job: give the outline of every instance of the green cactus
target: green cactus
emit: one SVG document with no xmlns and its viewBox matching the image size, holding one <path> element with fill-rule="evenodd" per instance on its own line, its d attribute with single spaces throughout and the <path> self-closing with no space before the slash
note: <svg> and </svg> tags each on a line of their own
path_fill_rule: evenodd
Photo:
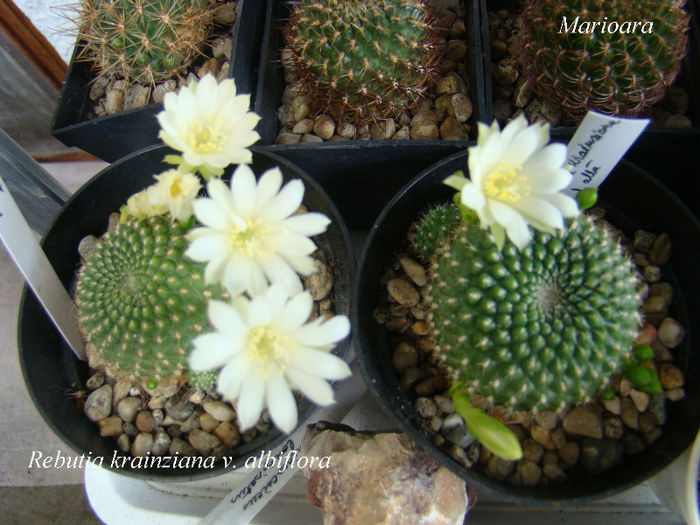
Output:
<svg viewBox="0 0 700 525">
<path fill-rule="evenodd" d="M 200 372 L 189 371 L 187 375 L 190 385 L 201 390 L 211 390 L 216 385 L 219 369 Z"/>
<path fill-rule="evenodd" d="M 666 89 L 676 78 L 686 49 L 689 16 L 683 9 L 686 0 L 528 0 L 524 11 L 520 18 L 522 51 L 521 62 L 534 80 L 534 89 L 539 96 L 559 107 L 573 119 L 580 119 L 589 109 L 622 116 L 634 116 L 664 97 Z M 643 32 L 640 23 L 633 34 L 610 32 L 610 23 L 631 24 L 635 21 L 653 22 L 652 32 Z M 577 19 L 577 31 L 568 31 Z M 578 33 L 583 28 L 593 30 L 589 33 Z M 592 22 L 599 22 L 594 31 Z M 562 30 L 564 19 L 568 25 Z M 602 22 L 608 23 L 603 30 Z"/>
<path fill-rule="evenodd" d="M 293 5 L 285 33 L 285 38 L 292 55 L 291 61 L 315 102 L 315 109 L 327 112 L 339 120 L 346 118 L 357 123 L 368 120 L 393 116 L 417 104 L 434 81 L 436 67 L 443 50 L 426 0 L 303 0 Z"/>
<path fill-rule="evenodd" d="M 129 219 L 104 236 L 89 255 L 79 273 L 76 288 L 76 300 L 81 328 L 88 342 L 90 364 L 94 367 L 103 365 L 108 372 L 119 378 L 137 379 L 145 383 L 152 379 L 162 383 L 184 380 L 192 339 L 208 326 L 207 304 L 208 298 L 223 298 L 225 294 L 218 285 L 205 285 L 203 277 L 204 264 L 192 262 L 183 255 L 188 245 L 183 228 L 160 215 L 142 220 Z"/>
<path fill-rule="evenodd" d="M 557 410 L 569 404 L 582 402 L 594 395 L 621 366 L 631 350 L 637 333 L 639 299 L 635 289 L 636 276 L 631 262 L 622 255 L 620 246 L 612 240 L 606 231 L 580 215 L 562 232 L 553 235 L 536 231 L 532 242 L 520 251 L 508 240 L 500 251 L 490 234 L 480 227 L 462 224 L 432 265 L 428 300 L 431 305 L 431 321 L 438 354 L 447 366 L 454 380 L 463 382 L 470 394 L 479 394 L 491 402 L 513 410 Z"/>
<path fill-rule="evenodd" d="M 427 262 L 433 257 L 439 247 L 444 244 L 457 228 L 461 222 L 460 212 L 458 207 L 453 204 L 444 204 L 436 207 L 428 211 L 418 223 L 416 229 L 415 234 L 412 239 L 415 249 L 422 259 Z"/>
<path fill-rule="evenodd" d="M 201 54 L 200 50 L 212 33 L 212 12 L 213 0 L 174 1 L 170 0 L 83 0 L 79 10 L 79 37 L 86 43 L 79 58 L 94 62 L 99 75 L 114 71 L 129 81 L 151 84 L 177 75 L 185 70 L 195 58 Z"/>
</svg>

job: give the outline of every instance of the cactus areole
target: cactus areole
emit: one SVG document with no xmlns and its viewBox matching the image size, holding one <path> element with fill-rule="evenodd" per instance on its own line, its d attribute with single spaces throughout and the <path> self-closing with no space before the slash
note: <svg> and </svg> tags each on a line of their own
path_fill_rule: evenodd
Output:
<svg viewBox="0 0 700 525">
<path fill-rule="evenodd" d="M 345 118 L 357 123 L 395 116 L 418 103 L 435 80 L 435 69 L 443 52 L 428 4 L 425 0 L 303 0 L 294 4 L 285 31 L 285 39 L 292 56 L 292 65 L 302 80 L 306 91 L 313 97 L 315 110 L 327 112 L 339 120 Z"/>
<path fill-rule="evenodd" d="M 561 109 L 573 119 L 581 119 L 589 109 L 621 116 L 635 116 L 664 97 L 667 88 L 675 79 L 686 51 L 689 15 L 683 8 L 685 0 L 528 0 L 520 18 L 521 62 L 534 80 L 534 88 L 538 95 Z"/>
</svg>

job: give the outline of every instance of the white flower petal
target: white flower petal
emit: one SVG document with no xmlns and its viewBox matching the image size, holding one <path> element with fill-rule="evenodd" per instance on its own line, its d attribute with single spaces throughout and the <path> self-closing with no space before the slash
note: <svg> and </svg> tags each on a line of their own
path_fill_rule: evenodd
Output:
<svg viewBox="0 0 700 525">
<path fill-rule="evenodd" d="M 205 267 L 204 277 L 206 285 L 221 282 L 223 277 L 228 258 L 225 254 L 221 256 L 211 259 Z"/>
<path fill-rule="evenodd" d="M 483 193 L 472 183 L 468 183 L 463 188 L 461 194 L 461 202 L 469 208 L 477 211 L 482 209 L 486 203 Z"/>
<path fill-rule="evenodd" d="M 234 357 L 240 349 L 241 344 L 237 344 L 236 339 L 227 335 L 216 333 L 208 333 L 195 337 L 192 341 L 194 348 L 189 357 L 189 365 L 192 370 L 197 371 L 205 371 L 222 366 Z"/>
<path fill-rule="evenodd" d="M 287 233 L 282 235 L 278 236 L 276 244 L 279 252 L 283 254 L 302 255 L 307 255 L 312 253 L 316 250 L 316 246 L 314 242 L 305 236 L 292 233 Z"/>
<path fill-rule="evenodd" d="M 326 231 L 327 228 L 331 221 L 328 217 L 320 213 L 312 212 L 293 216 L 286 219 L 282 222 L 282 225 L 291 232 L 302 235 L 308 236 L 320 234 Z"/>
<path fill-rule="evenodd" d="M 238 337 L 245 332 L 246 328 L 245 324 L 238 311 L 230 305 L 224 302 L 216 300 L 210 300 L 208 303 L 208 317 L 213 326 L 220 332 L 233 338 Z"/>
<path fill-rule="evenodd" d="M 298 419 L 296 402 L 289 386 L 278 370 L 272 368 L 267 385 L 267 403 L 271 419 L 278 428 L 286 433 L 291 433 L 296 426 Z"/>
<path fill-rule="evenodd" d="M 217 205 L 222 215 L 225 216 L 233 213 L 232 204 L 232 200 L 229 186 L 220 179 L 218 178 L 213 178 L 207 185 L 207 192 L 212 201 Z"/>
<path fill-rule="evenodd" d="M 245 216 L 250 214 L 255 204 L 257 183 L 255 176 L 249 166 L 241 163 L 236 169 L 231 180 L 231 193 L 235 211 L 240 215 Z"/>
<path fill-rule="evenodd" d="M 289 295 L 298 293 L 303 289 L 300 278 L 289 265 L 279 255 L 272 255 L 261 261 L 262 267 L 270 282 L 282 285 Z"/>
<path fill-rule="evenodd" d="M 294 338 L 301 344 L 306 346 L 319 347 L 338 342 L 347 336 L 350 331 L 350 323 L 348 318 L 343 315 L 336 315 L 330 319 L 319 323 L 321 317 L 316 321 L 306 324 L 297 331 Z"/>
<path fill-rule="evenodd" d="M 305 276 L 310 275 L 317 271 L 314 260 L 311 256 L 302 254 L 294 254 L 287 253 L 283 254 L 284 260 L 298 273 Z"/>
<path fill-rule="evenodd" d="M 225 230 L 229 222 L 229 221 L 219 205 L 212 199 L 201 198 L 194 201 L 192 205 L 195 216 L 199 222 L 209 227 L 219 230 Z"/>
<path fill-rule="evenodd" d="M 227 364 L 222 369 L 218 376 L 216 389 L 228 400 L 233 401 L 240 395 L 243 383 L 249 372 L 249 365 L 245 357 L 239 353 Z"/>
<path fill-rule="evenodd" d="M 280 190 L 283 180 L 282 174 L 279 168 L 274 168 L 266 171 L 262 174 L 257 184 L 257 190 L 255 202 L 255 209 L 259 210 L 268 205 Z"/>
<path fill-rule="evenodd" d="M 563 217 L 569 218 L 578 215 L 580 211 L 577 201 L 569 196 L 559 193 L 555 194 L 551 194 L 541 195 L 540 197 L 558 208 Z"/>
<path fill-rule="evenodd" d="M 304 191 L 303 183 L 299 180 L 295 179 L 285 184 L 281 190 L 264 210 L 260 210 L 260 217 L 267 222 L 280 222 L 294 213 L 299 207 L 303 199 Z"/>
<path fill-rule="evenodd" d="M 294 387 L 301 391 L 305 396 L 318 405 L 323 406 L 332 405 L 335 401 L 332 389 L 328 382 L 320 378 L 308 374 L 294 366 L 289 366 L 286 371 L 286 375 Z"/>
<path fill-rule="evenodd" d="M 532 234 L 525 220 L 520 214 L 517 213 L 513 221 L 509 223 L 507 227 L 504 227 L 509 238 L 516 246 L 520 250 L 524 249 L 530 241 L 532 237 Z"/>
<path fill-rule="evenodd" d="M 248 307 L 248 324 L 253 327 L 269 325 L 273 321 L 272 312 L 270 311 L 270 307 L 266 293 L 262 295 L 258 295 L 252 298 Z"/>
<path fill-rule="evenodd" d="M 284 309 L 277 322 L 280 327 L 288 331 L 298 328 L 308 320 L 311 314 L 313 307 L 313 299 L 310 292 L 304 291 L 294 296 L 285 304 Z"/>
<path fill-rule="evenodd" d="M 334 354 L 305 347 L 299 347 L 294 350 L 294 365 L 311 375 L 330 380 L 341 380 L 351 376 L 352 372 L 347 364 L 340 358 Z"/>
<path fill-rule="evenodd" d="M 265 381 L 255 372 L 251 370 L 247 377 L 244 380 L 239 398 L 238 397 L 237 413 L 241 431 L 245 431 L 253 427 L 259 420 L 265 401 Z"/>
<path fill-rule="evenodd" d="M 532 218 L 550 228 L 557 229 L 562 229 L 564 226 L 563 218 L 558 208 L 543 199 L 534 198 L 533 197 L 522 199 L 515 204 L 515 208 L 527 218 Z"/>
<path fill-rule="evenodd" d="M 242 258 L 230 258 L 224 271 L 224 285 L 230 294 L 235 296 L 245 291 L 251 284 L 251 280 L 250 261 Z"/>
<path fill-rule="evenodd" d="M 194 239 L 188 248 L 185 252 L 186 256 L 198 262 L 203 262 L 226 255 L 227 251 L 227 240 L 223 234 L 214 231 L 212 234 L 201 235 Z"/>
</svg>

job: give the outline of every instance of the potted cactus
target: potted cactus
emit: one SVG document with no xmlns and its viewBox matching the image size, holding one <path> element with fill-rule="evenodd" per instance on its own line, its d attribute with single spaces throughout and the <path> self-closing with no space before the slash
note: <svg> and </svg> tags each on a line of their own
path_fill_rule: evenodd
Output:
<svg viewBox="0 0 700 525">
<path fill-rule="evenodd" d="M 239 91 L 251 93 L 255 90 L 253 71 L 257 63 L 257 48 L 252 42 L 261 38 L 265 2 L 246 2 L 242 0 L 232 3 L 207 0 L 185 3 L 158 1 L 141 1 L 107 2 L 99 0 L 86 0 L 69 12 L 77 27 L 76 45 L 52 124 L 52 133 L 68 146 L 76 146 L 107 161 L 113 161 L 147 145 L 156 144 L 158 131 L 154 117 L 161 110 L 164 94 L 209 71 L 220 79 L 236 77 Z"/>
<path fill-rule="evenodd" d="M 351 373 L 341 358 L 347 347 L 351 255 L 347 234 L 333 206 L 320 189 L 297 168 L 273 156 L 248 150 L 258 136 L 253 130 L 259 117 L 248 110 L 249 95 L 236 95 L 233 79 L 217 83 L 212 75 L 207 77 L 165 97 L 165 110 L 158 115 L 163 140 L 176 149 L 155 145 L 108 167 L 73 197 L 48 233 L 43 245 L 64 283 L 74 291 L 79 323 L 86 341 L 89 364 L 76 362 L 63 352 L 48 328 L 40 335 L 34 327 L 46 321 L 29 294 L 25 294 L 20 319 L 20 357 L 28 386 L 42 414 L 61 437 L 77 451 L 104 458 L 101 464 L 132 475 L 188 479 L 207 476 L 242 465 L 252 452 L 278 443 L 311 413 L 301 392 L 318 405 L 333 403 L 333 391 L 327 381 L 342 379 Z M 51 392 L 57 383 L 80 393 L 81 404 Z M 163 457 L 176 458 L 164 469 Z M 79 243 L 82 264 L 75 260 Z M 198 195 L 206 182 L 206 196 Z"/>
<path fill-rule="evenodd" d="M 335 197 L 344 196 L 362 184 L 357 177 L 371 179 L 376 189 L 371 196 L 363 195 L 369 213 L 360 212 L 350 204 L 353 199 L 336 199 L 344 205 L 341 211 L 353 227 L 368 227 L 370 219 L 417 166 L 421 168 L 465 146 L 474 123 L 481 114 L 482 84 L 477 2 L 461 2 L 441 14 L 434 9 L 437 4 L 422 0 L 399 2 L 393 0 L 340 2 L 307 0 L 302 2 L 270 1 L 261 59 L 260 81 L 256 98 L 256 110 L 263 118 L 259 131 L 266 148 L 304 166 Z M 366 174 L 369 165 L 384 174 L 381 180 Z"/>
<path fill-rule="evenodd" d="M 685 391 L 690 398 L 698 394 L 692 371 L 697 369 L 699 358 L 690 351 L 695 337 L 687 322 L 692 305 L 679 303 L 673 314 L 688 330 L 674 332 L 679 339 L 666 339 L 666 330 L 675 320 L 662 321 L 657 332 L 667 343 L 660 344 L 649 304 L 656 299 L 640 300 L 641 285 L 629 256 L 622 253 L 618 233 L 600 223 L 601 207 L 588 216 L 578 213 L 592 196 L 581 192 L 576 200 L 561 193 L 572 176 L 563 168 L 565 147 L 547 144 L 549 135 L 545 126 L 529 126 L 520 118 L 501 130 L 481 125 L 478 145 L 441 162 L 417 177 L 389 203 L 372 230 L 361 261 L 353 323 L 363 370 L 371 391 L 404 430 L 458 474 L 486 490 L 516 501 L 539 504 L 546 500 L 578 500 L 615 493 L 654 474 L 688 446 L 700 422 L 689 399 L 679 400 L 665 371 L 686 369 Z M 681 251 L 668 261 L 667 280 L 684 284 L 673 292 L 693 302 L 692 252 L 681 247 L 700 235 L 697 221 L 668 190 L 638 170 L 624 164 L 602 187 L 601 202 L 610 221 L 628 231 L 638 226 L 666 231 Z M 632 399 L 624 397 L 636 389 L 634 396 L 647 402 L 634 422 L 629 418 Z M 644 217 L 642 209 L 661 200 L 666 219 Z M 651 404 L 664 406 L 665 427 L 655 427 Z M 657 361 L 656 352 L 672 344 L 675 363 Z M 623 408 L 620 422 L 609 409 L 617 410 Z M 469 179 L 458 173 L 468 167 Z"/>
</svg>

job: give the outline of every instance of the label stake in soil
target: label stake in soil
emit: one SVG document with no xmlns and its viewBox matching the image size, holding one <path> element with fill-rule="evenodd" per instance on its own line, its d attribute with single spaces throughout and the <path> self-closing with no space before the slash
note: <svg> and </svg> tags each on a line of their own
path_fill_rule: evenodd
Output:
<svg viewBox="0 0 700 525">
<path fill-rule="evenodd" d="M 78 327 L 74 304 L 62 284 L 15 202 L 1 177 L 0 178 L 0 236 L 15 264 L 25 278 L 35 295 L 66 342 L 79 359 L 86 360 L 84 344 Z"/>
</svg>

